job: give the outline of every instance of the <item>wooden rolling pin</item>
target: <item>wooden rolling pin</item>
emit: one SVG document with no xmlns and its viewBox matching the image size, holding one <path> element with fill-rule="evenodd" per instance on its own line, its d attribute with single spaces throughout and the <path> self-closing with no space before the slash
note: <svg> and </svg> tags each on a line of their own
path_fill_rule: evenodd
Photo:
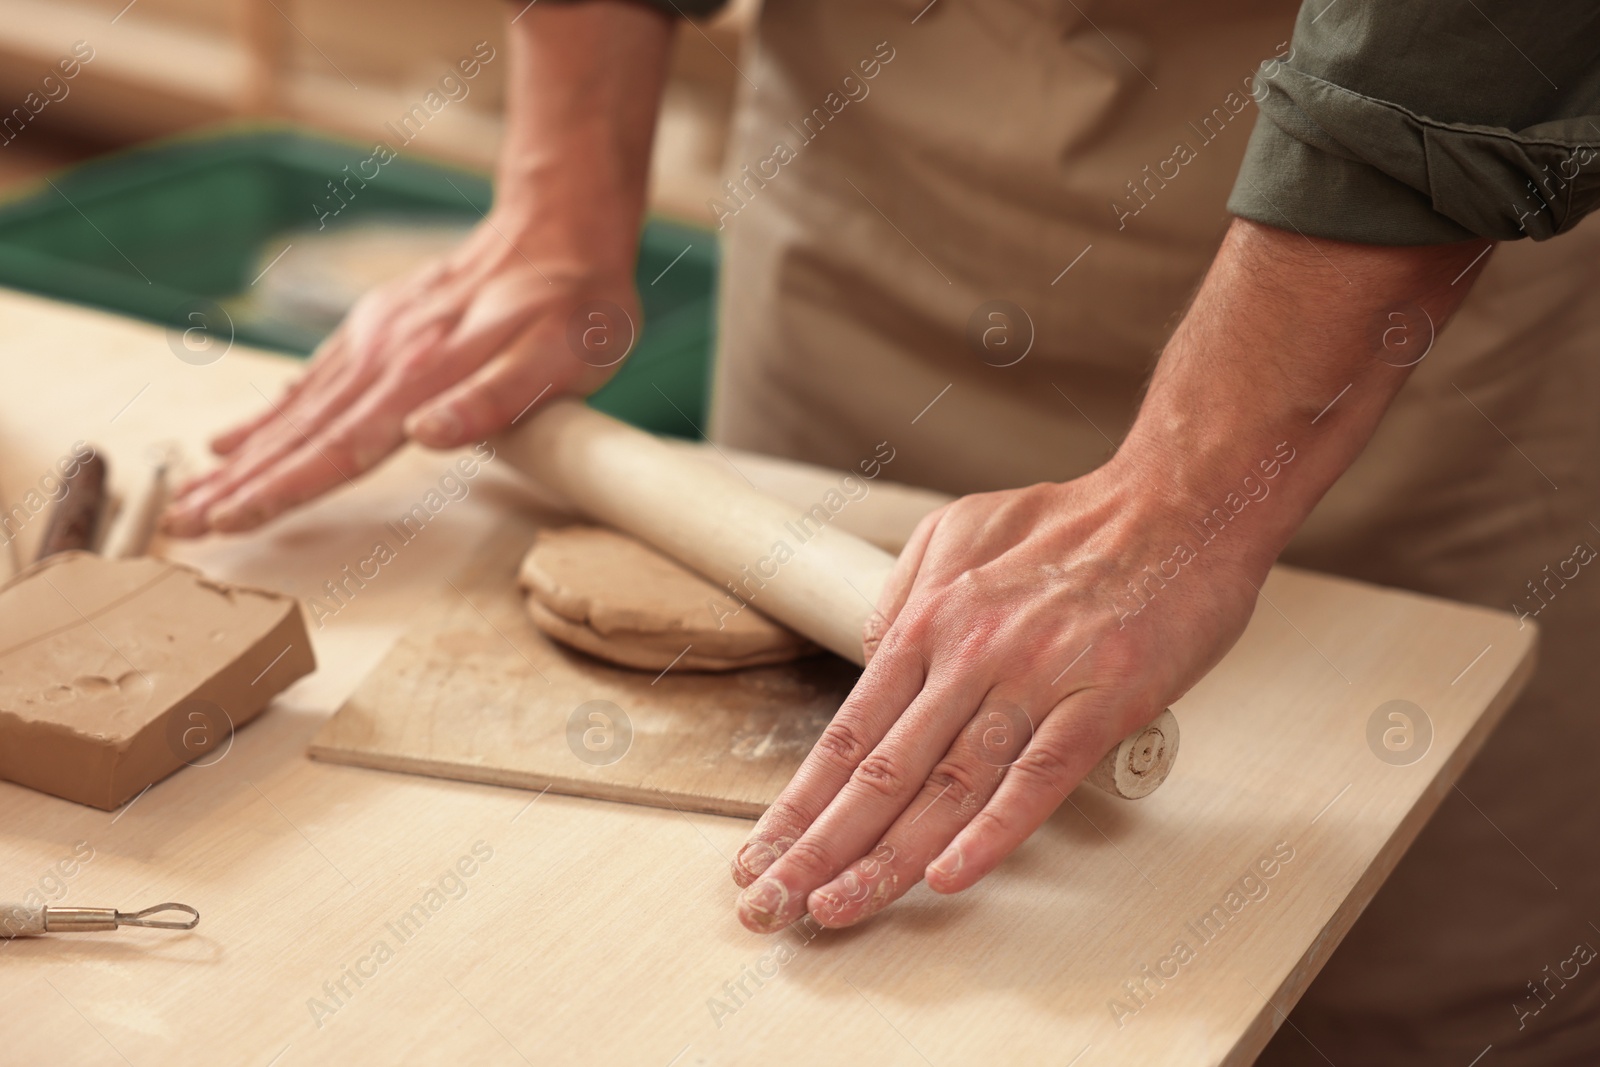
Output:
<svg viewBox="0 0 1600 1067">
<path fill-rule="evenodd" d="M 573 400 L 557 400 L 493 442 L 498 457 L 561 497 L 574 509 L 636 537 L 731 591 L 756 609 L 858 665 L 864 664 L 863 630 L 895 560 L 889 553 L 826 522 L 807 521 L 793 505 L 760 491 L 733 472 L 716 467 Z M 1134 799 L 1152 793 L 1169 773 L 1178 749 L 1177 722 L 1168 710 L 1125 740 L 1092 770 L 1086 781 L 1114 795 Z"/>
</svg>

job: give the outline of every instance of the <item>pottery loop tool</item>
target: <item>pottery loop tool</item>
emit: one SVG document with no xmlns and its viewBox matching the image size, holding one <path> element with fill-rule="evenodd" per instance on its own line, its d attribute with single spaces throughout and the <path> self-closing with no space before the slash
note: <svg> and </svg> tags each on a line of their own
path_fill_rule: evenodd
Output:
<svg viewBox="0 0 1600 1067">
<path fill-rule="evenodd" d="M 562 497 L 569 506 L 639 539 L 716 583 L 732 588 L 772 553 L 774 543 L 795 537 L 805 518 L 786 502 L 760 491 L 733 472 L 720 469 L 575 401 L 558 399 L 530 417 L 516 430 L 496 438 L 496 448 L 511 466 Z M 758 610 L 857 665 L 864 665 L 863 632 L 896 559 L 886 551 L 829 524 L 801 537 L 802 547 L 785 557 L 779 576 L 763 575 Z M 1090 785 L 1128 800 L 1149 795 L 1166 779 L 1178 754 L 1178 720 L 1166 709 L 1151 723 L 1110 750 L 1085 780 Z"/>
<path fill-rule="evenodd" d="M 166 902 L 132 913 L 106 908 L 63 907 L 50 905 L 34 907 L 17 904 L 0 904 L 0 939 L 60 933 L 76 933 L 110 931 L 127 926 L 175 930 L 191 930 L 199 923 L 199 912 L 191 906 L 179 903 Z M 182 920 L 154 918 L 171 912 L 189 916 Z"/>
</svg>

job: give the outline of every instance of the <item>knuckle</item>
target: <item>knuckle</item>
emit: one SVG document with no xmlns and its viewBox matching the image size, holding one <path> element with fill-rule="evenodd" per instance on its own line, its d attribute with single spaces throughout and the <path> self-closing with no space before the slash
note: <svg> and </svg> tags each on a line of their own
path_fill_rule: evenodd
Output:
<svg viewBox="0 0 1600 1067">
<path fill-rule="evenodd" d="M 972 567 L 965 567 L 950 578 L 949 585 L 952 593 L 959 594 L 971 594 L 981 589 L 983 584 L 979 571 Z"/>
<path fill-rule="evenodd" d="M 330 434 L 320 447 L 326 458 L 341 475 L 352 476 L 363 473 L 376 463 L 375 449 L 364 441 L 360 433 L 352 428 Z"/>
<path fill-rule="evenodd" d="M 1119 690 L 1127 690 L 1143 684 L 1150 675 L 1148 654 L 1133 642 L 1110 642 L 1102 649 L 1097 649 L 1094 665 L 1096 675 L 1104 679 L 1107 687 Z"/>
<path fill-rule="evenodd" d="M 973 813 L 975 803 L 981 795 L 984 784 L 976 770 L 953 761 L 945 761 L 936 766 L 928 778 L 927 786 L 933 793 L 935 798 L 944 797 L 951 803 L 962 818 L 969 818 Z"/>
<path fill-rule="evenodd" d="M 991 804 L 975 814 L 970 824 L 974 832 L 984 837 L 1003 840 L 1007 840 L 1016 836 L 1017 826 L 1013 817 L 1007 811 L 997 811 Z"/>
<path fill-rule="evenodd" d="M 874 612 L 867 618 L 862 627 L 861 636 L 863 649 L 867 659 L 871 659 L 876 653 L 887 633 L 890 625 L 887 619 L 879 612 Z"/>
<path fill-rule="evenodd" d="M 1073 776 L 1074 770 L 1071 764 L 1056 751 L 1047 747 L 1035 745 L 1029 747 L 1011 767 L 1009 773 L 1021 777 L 1025 785 L 1050 786 L 1064 789 L 1067 781 Z"/>
<path fill-rule="evenodd" d="M 754 835 L 767 842 L 786 848 L 792 845 L 803 829 L 803 823 L 800 812 L 787 802 L 779 801 L 770 806 L 758 822 Z"/>
<path fill-rule="evenodd" d="M 948 514 L 958 501 L 942 505 L 925 515 L 917 524 L 909 541 L 914 541 L 921 536 L 930 536 L 944 517 Z"/>
<path fill-rule="evenodd" d="M 810 835 L 796 841 L 787 851 L 783 857 L 787 866 L 808 875 L 825 875 L 832 872 L 837 866 L 829 849 Z"/>
<path fill-rule="evenodd" d="M 972 615 L 962 633 L 956 638 L 954 650 L 956 655 L 964 660 L 979 660 L 988 656 L 995 646 L 995 636 L 1000 633 L 1006 621 L 1005 616 L 998 613 L 980 612 Z"/>
<path fill-rule="evenodd" d="M 334 435 L 323 435 L 323 439 L 316 442 L 317 449 L 326 460 L 340 475 L 351 476 L 362 472 L 356 463 L 356 449 L 353 437 L 345 432 Z"/>
<path fill-rule="evenodd" d="M 823 759 L 839 767 L 856 768 L 871 750 L 864 738 L 853 724 L 835 719 L 821 734 L 814 748 L 814 752 L 819 753 Z"/>
<path fill-rule="evenodd" d="M 886 840 L 881 842 L 870 853 L 855 864 L 855 869 L 860 872 L 860 876 L 869 880 L 877 878 L 896 859 L 897 853 L 893 845 Z"/>
<path fill-rule="evenodd" d="M 852 774 L 852 781 L 857 787 L 873 794 L 887 798 L 903 796 L 908 790 L 907 777 L 898 758 L 878 752 L 873 752 L 863 759 Z"/>
<path fill-rule="evenodd" d="M 902 610 L 901 615 L 881 633 L 876 648 L 875 655 L 895 658 L 921 658 L 922 637 L 927 631 L 927 623 L 919 613 Z"/>
<path fill-rule="evenodd" d="M 435 361 L 435 353 L 432 346 L 426 346 L 411 349 L 396 357 L 388 365 L 389 374 L 398 379 L 414 380 L 432 372 Z"/>
</svg>

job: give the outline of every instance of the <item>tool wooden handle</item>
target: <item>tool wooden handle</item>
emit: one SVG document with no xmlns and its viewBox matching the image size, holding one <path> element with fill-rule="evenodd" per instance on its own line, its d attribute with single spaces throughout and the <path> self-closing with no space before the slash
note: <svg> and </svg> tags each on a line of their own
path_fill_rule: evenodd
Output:
<svg viewBox="0 0 1600 1067">
<path fill-rule="evenodd" d="M 860 666 L 864 663 L 863 631 L 895 559 L 888 553 L 830 524 L 840 506 L 825 498 L 806 511 L 760 491 L 732 471 L 716 467 L 573 400 L 557 400 L 494 442 L 497 456 L 563 498 L 572 508 L 640 539 L 729 590 L 743 602 Z M 1106 755 L 1087 780 L 1100 789 L 1131 799 L 1149 794 L 1165 779 L 1177 751 L 1177 723 L 1168 711 Z"/>
<path fill-rule="evenodd" d="M 0 585 L 4 584 L 22 568 L 23 562 L 18 553 L 16 542 L 17 531 L 8 523 L 0 522 Z M 12 501 L 0 486 L 0 508 L 10 508 Z"/>
<path fill-rule="evenodd" d="M 15 903 L 0 903 L 0 939 L 43 935 L 47 932 L 45 908 L 41 906 L 36 907 Z"/>
<path fill-rule="evenodd" d="M 131 558 L 144 555 L 148 550 L 169 496 L 166 464 L 161 463 L 152 467 L 144 483 L 113 524 L 104 544 L 102 554 L 108 558 Z"/>
<path fill-rule="evenodd" d="M 107 464 L 98 453 L 82 462 L 74 473 L 65 479 L 65 492 L 53 508 L 36 556 L 36 561 L 69 550 L 93 551 L 97 532 L 106 503 Z"/>
</svg>

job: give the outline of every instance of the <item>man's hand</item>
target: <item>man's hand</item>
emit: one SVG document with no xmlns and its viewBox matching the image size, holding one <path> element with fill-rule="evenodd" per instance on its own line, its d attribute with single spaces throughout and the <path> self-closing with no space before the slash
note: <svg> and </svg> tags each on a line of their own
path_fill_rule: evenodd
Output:
<svg viewBox="0 0 1600 1067">
<path fill-rule="evenodd" d="M 168 513 L 165 530 L 179 536 L 250 529 L 367 471 L 409 439 L 434 448 L 455 448 L 505 428 L 536 400 L 592 392 L 616 369 L 605 346 L 574 345 L 572 324 L 589 314 L 608 321 L 575 332 L 604 331 L 612 348 L 627 344 L 641 323 L 631 276 L 596 277 L 522 252 L 492 215 L 451 256 L 364 295 L 340 327 L 320 346 L 307 373 L 257 417 L 216 437 L 211 447 L 226 460 L 218 468 L 182 487 Z"/>
<path fill-rule="evenodd" d="M 1317 240 L 1238 220 L 1160 362 L 1138 419 L 1113 461 L 1075 481 L 965 497 L 928 516 L 902 553 L 865 638 L 871 659 L 856 688 L 733 862 L 741 922 L 758 933 L 779 930 L 807 912 L 823 926 L 845 926 L 876 913 L 924 878 L 939 893 L 966 889 L 992 870 L 1053 812 L 1107 750 L 1183 694 L 1218 661 L 1243 631 L 1269 567 L 1319 498 L 1360 452 L 1392 398 L 1465 294 L 1485 258 L 1483 242 L 1420 248 L 1383 248 Z"/>
<path fill-rule="evenodd" d="M 586 4 L 528 7 L 511 22 L 506 142 L 499 162 L 494 210 L 454 254 L 366 295 L 316 354 L 306 375 L 257 417 L 216 437 L 212 448 L 225 459 L 217 469 L 181 487 L 163 520 L 166 532 L 179 536 L 250 529 L 363 473 L 410 439 L 434 448 L 453 448 L 504 429 L 537 401 L 591 392 L 615 372 L 619 352 L 642 328 L 633 274 L 652 136 L 675 22 L 658 11 L 624 0 L 594 0 Z"/>
<path fill-rule="evenodd" d="M 925 877 L 939 893 L 965 890 L 993 869 L 1047 819 L 1105 752 L 1176 699 L 1217 662 L 1245 627 L 1270 559 L 1237 557 L 1242 540 L 1202 547 L 1183 564 L 1172 558 L 1187 515 L 1207 508 L 1164 498 L 1158 480 L 1116 461 L 1077 481 L 964 497 L 926 517 L 902 554 L 879 602 L 880 639 L 861 680 L 795 779 L 765 817 L 735 866 L 742 885 L 788 846 L 741 900 L 740 918 L 753 929 L 779 929 L 808 911 L 823 926 L 847 926 L 880 910 Z"/>
</svg>

